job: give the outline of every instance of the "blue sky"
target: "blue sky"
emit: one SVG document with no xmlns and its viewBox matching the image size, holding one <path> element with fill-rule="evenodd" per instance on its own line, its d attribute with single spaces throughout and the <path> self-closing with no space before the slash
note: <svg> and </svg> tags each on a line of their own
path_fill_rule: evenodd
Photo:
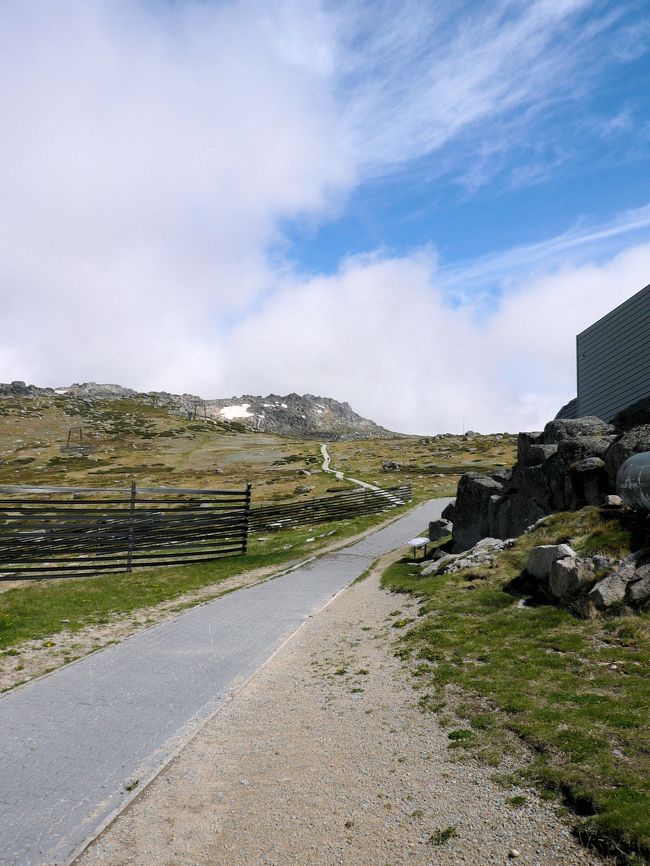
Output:
<svg viewBox="0 0 650 866">
<path fill-rule="evenodd" d="M 288 253 L 306 273 L 336 272 L 342 257 L 382 248 L 392 255 L 405 255 L 433 241 L 444 265 L 454 265 L 507 248 L 546 240 L 579 225 L 605 223 L 625 210 L 642 207 L 650 200 L 650 51 L 647 3 L 590 3 L 562 29 L 561 37 L 569 45 L 573 35 L 592 26 L 597 32 L 580 53 L 580 61 L 571 70 L 572 80 L 546 98 L 545 106 L 536 107 L 534 96 L 508 112 L 482 118 L 432 152 L 358 184 L 326 222 L 289 219 L 282 229 L 290 245 Z M 499 141 L 497 155 L 485 153 L 484 137 L 500 125 L 513 131 L 512 139 Z M 452 22 L 462 28 L 463 16 L 481 5 L 456 3 Z"/>
<path fill-rule="evenodd" d="M 318 393 L 349 401 L 357 410 L 394 429 L 418 432 L 456 430 L 463 422 L 478 430 L 537 428 L 575 393 L 575 334 L 650 281 L 650 10 L 645 0 L 471 0 L 467 2 L 286 0 L 33 0 L 0 5 L 0 302 L 0 380 L 23 379 L 52 386 L 90 379 L 212 396 L 291 391 Z"/>
</svg>

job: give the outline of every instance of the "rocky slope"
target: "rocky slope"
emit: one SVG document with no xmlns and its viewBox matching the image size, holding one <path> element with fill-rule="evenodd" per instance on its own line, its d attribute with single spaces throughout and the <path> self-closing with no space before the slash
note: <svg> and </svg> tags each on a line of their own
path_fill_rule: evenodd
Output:
<svg viewBox="0 0 650 866">
<path fill-rule="evenodd" d="M 360 439 L 376 437 L 388 438 L 398 435 L 355 413 L 348 403 L 309 394 L 301 395 L 293 393 L 285 396 L 270 394 L 265 397 L 249 395 L 224 399 L 205 399 L 189 394 L 178 395 L 167 392 L 140 392 L 114 384 L 83 383 L 59 388 L 41 388 L 16 381 L 8 384 L 0 384 L 0 398 L 25 398 L 64 395 L 90 400 L 136 400 L 152 405 L 167 408 L 170 412 L 199 418 L 204 417 L 239 424 L 248 429 L 291 436 L 314 437 L 329 439 Z"/>
<path fill-rule="evenodd" d="M 311 436 L 316 435 L 327 438 L 355 438 L 390 437 L 394 434 L 355 413 L 347 402 L 340 402 L 330 398 L 318 397 L 310 394 L 300 395 L 294 393 L 284 396 L 272 394 L 265 397 L 247 395 L 237 398 L 205 401 L 205 407 L 208 417 L 217 415 L 232 420 L 237 420 L 254 429 L 288 435 Z"/>
<path fill-rule="evenodd" d="M 529 526 L 541 518 L 554 512 L 577 510 L 586 505 L 602 505 L 607 495 L 616 493 L 616 477 L 619 467 L 633 454 L 650 450 L 650 424 L 641 424 L 622 430 L 591 416 L 577 419 L 559 419 L 548 423 L 543 432 L 519 433 L 517 462 L 513 470 L 495 472 L 491 476 L 468 473 L 459 482 L 453 518 L 453 538 L 456 551 L 466 550 L 485 537 L 504 539 L 518 536 Z"/>
</svg>

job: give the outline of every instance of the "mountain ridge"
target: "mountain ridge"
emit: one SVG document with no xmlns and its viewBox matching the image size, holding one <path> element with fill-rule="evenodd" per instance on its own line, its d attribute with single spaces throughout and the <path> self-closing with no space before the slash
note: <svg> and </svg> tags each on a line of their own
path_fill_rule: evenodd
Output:
<svg viewBox="0 0 650 866">
<path fill-rule="evenodd" d="M 209 418 L 240 424 L 247 429 L 261 432 L 333 439 L 342 438 L 392 438 L 401 436 L 356 413 L 348 402 L 310 394 L 300 395 L 294 392 L 286 395 L 270 394 L 265 396 L 249 395 L 206 399 L 187 393 L 181 395 L 163 391 L 142 392 L 116 384 L 101 384 L 93 382 L 75 383 L 69 386 L 54 388 L 42 388 L 19 381 L 4 384 L 0 382 L 0 398 L 69 397 L 91 400 L 133 400 L 164 408 L 173 414 L 185 415 L 190 418 Z"/>
</svg>

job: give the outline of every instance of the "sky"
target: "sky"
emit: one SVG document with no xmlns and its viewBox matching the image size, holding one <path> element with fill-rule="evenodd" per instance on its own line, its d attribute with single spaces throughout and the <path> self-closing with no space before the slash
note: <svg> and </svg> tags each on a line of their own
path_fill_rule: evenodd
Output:
<svg viewBox="0 0 650 866">
<path fill-rule="evenodd" d="M 575 395 L 575 335 L 650 282 L 650 8 L 646 0 L 398 0 L 328 2 L 293 0 L 0 0 L 0 381 L 22 380 L 46 387 L 91 381 L 211 397 L 298 392 L 347 400 L 357 412 L 397 431 L 418 433 L 537 430 Z"/>
</svg>

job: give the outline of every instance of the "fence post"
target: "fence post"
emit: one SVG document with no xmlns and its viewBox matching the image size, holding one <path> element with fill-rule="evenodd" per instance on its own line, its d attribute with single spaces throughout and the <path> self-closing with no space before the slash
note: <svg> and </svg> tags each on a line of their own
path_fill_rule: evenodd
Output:
<svg viewBox="0 0 650 866">
<path fill-rule="evenodd" d="M 367 517 L 368 511 L 368 489 L 364 487 L 364 513 Z"/>
<path fill-rule="evenodd" d="M 132 572 L 132 561 L 134 542 L 134 521 L 136 497 L 136 481 L 132 479 L 131 486 L 128 533 L 127 567 L 127 572 Z"/>
<path fill-rule="evenodd" d="M 313 526 L 315 522 L 315 497 L 312 497 L 312 509 L 311 522 Z"/>
<path fill-rule="evenodd" d="M 245 509 L 243 534 L 242 555 L 246 555 L 247 551 L 248 536 L 249 530 L 249 524 L 251 501 L 251 494 L 252 484 L 248 482 L 246 488 Z"/>
</svg>

